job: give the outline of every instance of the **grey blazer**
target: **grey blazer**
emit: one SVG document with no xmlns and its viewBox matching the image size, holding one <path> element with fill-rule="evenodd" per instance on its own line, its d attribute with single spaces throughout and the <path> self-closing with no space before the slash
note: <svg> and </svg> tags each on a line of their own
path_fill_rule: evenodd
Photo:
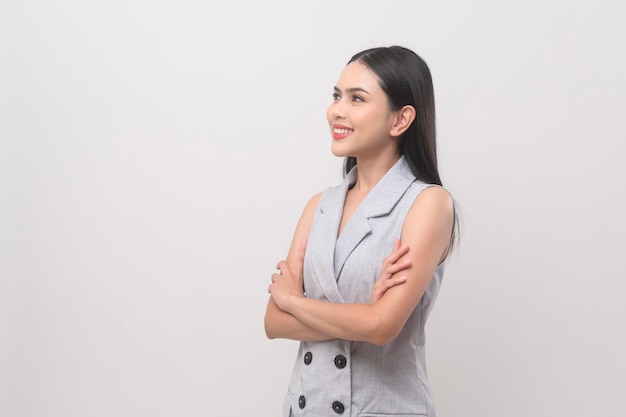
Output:
<svg viewBox="0 0 626 417">
<path fill-rule="evenodd" d="M 337 339 L 324 342 L 301 342 L 283 408 L 283 417 L 309 416 L 393 417 L 436 416 L 426 374 L 424 325 L 439 291 L 444 267 L 442 263 L 437 269 L 425 293 L 398 336 L 382 347 L 368 343 Z M 356 179 L 355 169 L 349 173 L 342 184 L 325 190 L 317 207 L 308 242 L 304 266 L 304 284 L 307 297 L 338 303 L 367 303 L 374 283 L 379 275 L 384 258 L 392 252 L 395 240 L 399 237 L 407 213 L 418 194 L 430 185 L 416 179 L 402 156 L 368 195 L 355 212 L 338 238 L 337 234 L 347 190 Z"/>
</svg>

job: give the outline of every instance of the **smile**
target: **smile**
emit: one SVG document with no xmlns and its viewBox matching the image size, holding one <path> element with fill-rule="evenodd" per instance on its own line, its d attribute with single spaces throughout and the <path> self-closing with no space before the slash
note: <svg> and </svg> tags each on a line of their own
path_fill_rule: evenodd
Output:
<svg viewBox="0 0 626 417">
<path fill-rule="evenodd" d="M 353 131 L 354 130 L 347 127 L 339 125 L 335 125 L 332 129 L 332 135 L 333 139 L 337 140 L 342 139 L 350 135 Z"/>
</svg>

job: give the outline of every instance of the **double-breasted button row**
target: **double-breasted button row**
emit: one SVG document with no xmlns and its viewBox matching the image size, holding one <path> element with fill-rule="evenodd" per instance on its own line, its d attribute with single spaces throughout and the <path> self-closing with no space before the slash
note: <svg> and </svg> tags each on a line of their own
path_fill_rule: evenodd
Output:
<svg viewBox="0 0 626 417">
<path fill-rule="evenodd" d="M 347 364 L 347 360 L 345 356 L 340 354 L 334 358 L 334 362 L 335 366 L 339 369 L 341 369 L 345 368 Z M 339 414 L 343 414 L 345 410 L 345 408 L 342 402 L 338 401 L 334 401 L 332 404 L 332 408 L 335 413 Z"/>
<path fill-rule="evenodd" d="M 335 356 L 334 361 L 335 366 L 339 369 L 345 368 L 347 364 L 347 360 L 344 355 L 338 354 L 340 355 Z M 335 413 L 339 414 L 343 414 L 345 410 L 344 405 L 339 401 L 334 401 L 332 404 L 332 408 Z M 313 357 L 312 353 L 309 351 L 304 354 L 303 361 L 305 365 L 311 365 Z M 304 395 L 300 395 L 298 401 L 298 405 L 300 409 L 304 409 L 306 405 L 306 399 Z"/>
<path fill-rule="evenodd" d="M 339 369 L 341 369 L 345 368 L 347 364 L 347 360 L 345 356 L 340 354 L 334 358 L 334 362 L 335 366 Z M 338 401 L 334 401 L 332 404 L 332 408 L 335 413 L 339 414 L 343 414 L 345 410 L 345 408 L 342 402 Z"/>
<path fill-rule="evenodd" d="M 335 413 L 339 414 L 343 414 L 345 410 L 345 408 L 343 404 L 339 401 L 334 401 L 332 404 L 332 408 Z M 298 405 L 300 409 L 304 409 L 306 405 L 306 400 L 304 396 L 305 395 L 300 395 L 298 401 Z"/>
<path fill-rule="evenodd" d="M 340 354 L 341 355 L 337 355 L 334 359 L 334 363 L 335 365 L 338 369 L 342 369 L 345 368 L 347 364 L 347 360 L 345 356 Z M 310 365 L 312 362 L 313 356 L 311 352 L 306 352 L 303 357 L 303 361 L 305 365 Z"/>
</svg>

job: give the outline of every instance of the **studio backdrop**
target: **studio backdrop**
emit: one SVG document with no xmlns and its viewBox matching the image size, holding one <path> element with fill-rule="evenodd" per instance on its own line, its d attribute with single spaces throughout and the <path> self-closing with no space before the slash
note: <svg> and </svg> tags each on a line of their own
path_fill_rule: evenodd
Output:
<svg viewBox="0 0 626 417">
<path fill-rule="evenodd" d="M 266 339 L 262 326 L 269 281 L 278 261 L 285 257 L 299 215 L 310 196 L 342 181 L 341 160 L 332 156 L 325 113 L 340 72 L 353 53 L 375 46 L 403 45 L 414 50 L 428 62 L 435 84 L 440 174 L 457 202 L 460 219 L 460 243 L 449 261 L 440 296 L 427 326 L 427 361 L 438 413 L 442 417 L 617 416 L 626 408 L 625 264 L 626 86 L 624 3 L 616 1 L 320 1 L 304 3 L 274 0 L 258 1 L 29 1 L 0 3 L 0 415 L 5 417 L 166 416 L 278 416 L 297 351 L 297 341 Z"/>
</svg>

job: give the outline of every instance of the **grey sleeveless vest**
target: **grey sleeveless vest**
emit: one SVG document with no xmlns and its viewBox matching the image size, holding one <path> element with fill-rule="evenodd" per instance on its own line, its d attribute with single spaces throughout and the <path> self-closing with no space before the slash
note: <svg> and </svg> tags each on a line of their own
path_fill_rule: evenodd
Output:
<svg viewBox="0 0 626 417">
<path fill-rule="evenodd" d="M 425 293 L 398 336 L 382 347 L 368 343 L 337 339 L 324 342 L 301 342 L 283 408 L 283 417 L 295 416 L 405 417 L 422 416 L 435 417 L 435 412 L 426 374 L 424 325 L 440 288 L 444 267 L 442 263 L 437 269 Z M 356 171 L 352 170 L 341 185 L 325 189 L 315 214 L 307 246 L 304 267 L 304 281 L 306 296 L 335 303 L 368 303 L 374 282 L 379 276 L 384 258 L 392 252 L 395 240 L 400 236 L 405 217 L 418 194 L 430 185 L 415 179 L 405 159 L 401 157 L 372 190 L 357 209 L 338 238 L 337 234 L 348 188 L 356 179 Z"/>
</svg>

